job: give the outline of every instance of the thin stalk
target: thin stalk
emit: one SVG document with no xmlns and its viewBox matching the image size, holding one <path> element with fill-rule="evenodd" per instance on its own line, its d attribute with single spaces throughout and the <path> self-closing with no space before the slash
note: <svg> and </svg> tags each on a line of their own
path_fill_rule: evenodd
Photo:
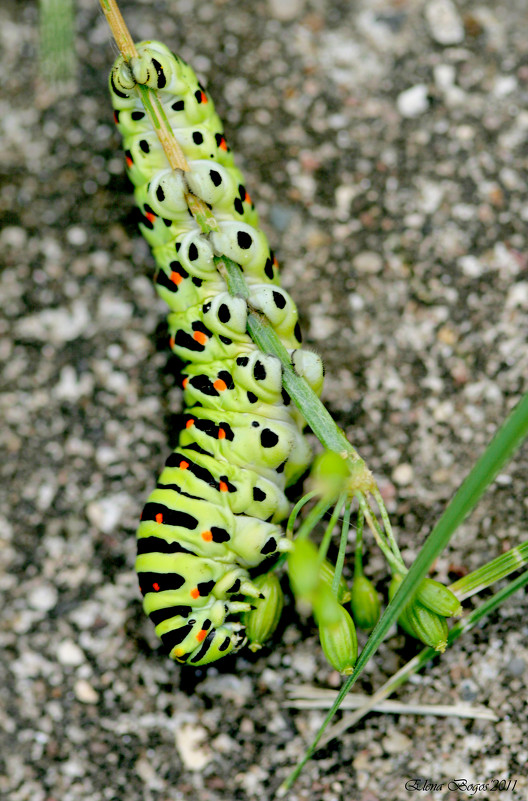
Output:
<svg viewBox="0 0 528 801">
<path fill-rule="evenodd" d="M 345 437 L 319 399 L 304 380 L 293 371 L 288 353 L 264 316 L 251 310 L 248 316 L 248 332 L 255 343 L 264 352 L 277 356 L 281 361 L 283 368 L 283 384 L 314 433 L 326 448 L 340 453 L 350 462 L 352 491 L 371 492 L 375 486 L 374 480 L 365 463 Z M 175 138 L 156 93 L 144 86 L 137 86 L 138 90 L 172 169 L 188 170 L 187 162 Z M 139 55 L 115 0 L 99 0 L 122 56 L 128 61 Z M 225 279 L 230 293 L 249 299 L 249 292 L 238 265 L 226 257 L 214 259 L 218 268 Z M 186 196 L 190 210 L 205 234 L 218 229 L 215 219 L 202 201 L 190 192 Z"/>
<path fill-rule="evenodd" d="M 382 520 L 385 533 L 390 546 L 395 556 L 401 559 L 401 555 L 395 537 L 384 502 L 378 487 L 376 485 L 372 491 L 372 493 L 378 506 Z"/>
<path fill-rule="evenodd" d="M 326 556 L 331 539 L 333 531 L 341 510 L 346 500 L 346 495 L 342 494 L 338 499 L 336 503 L 331 517 L 324 534 L 319 549 L 319 559 L 322 563 L 326 557 Z"/>
<path fill-rule="evenodd" d="M 311 509 L 309 513 L 302 523 L 297 533 L 297 540 L 307 538 L 316 525 L 320 522 L 332 504 L 333 503 L 333 499 L 325 497 L 319 499 L 315 506 Z"/>
<path fill-rule="evenodd" d="M 304 495 L 295 505 L 292 510 L 288 519 L 285 533 L 288 538 L 291 538 L 293 534 L 294 525 L 297 518 L 301 509 L 314 497 L 319 493 L 315 490 L 313 490 Z"/>
<path fill-rule="evenodd" d="M 363 544 L 364 513 L 361 508 L 358 511 L 357 522 L 356 539 L 354 561 L 354 578 L 364 575 L 362 562 Z"/>
<path fill-rule="evenodd" d="M 342 524 L 340 543 L 335 569 L 334 576 L 332 582 L 332 592 L 337 598 L 340 581 L 342 574 L 350 524 L 351 510 L 351 503 L 349 500 L 345 506 Z"/>
<path fill-rule="evenodd" d="M 379 523 L 371 512 L 370 508 L 363 494 L 356 493 L 359 506 L 379 547 L 390 566 L 392 571 L 401 572 L 405 572 L 405 566 L 402 567 L 403 563 L 401 559 L 396 558 L 386 541 Z"/>
</svg>

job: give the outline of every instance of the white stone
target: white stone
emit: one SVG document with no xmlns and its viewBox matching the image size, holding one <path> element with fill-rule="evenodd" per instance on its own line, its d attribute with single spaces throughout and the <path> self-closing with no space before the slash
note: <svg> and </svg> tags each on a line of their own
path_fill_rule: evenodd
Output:
<svg viewBox="0 0 528 801">
<path fill-rule="evenodd" d="M 211 752 L 207 744 L 208 733 L 202 726 L 191 724 L 193 723 L 182 723 L 177 729 L 175 735 L 176 747 L 185 768 L 195 771 L 201 770 L 207 765 L 211 758 Z"/>
<path fill-rule="evenodd" d="M 509 289 L 505 304 L 507 308 L 518 307 L 528 310 L 528 282 L 524 281 L 520 281 L 513 284 Z"/>
<path fill-rule="evenodd" d="M 76 246 L 80 246 L 84 245 L 87 241 L 87 234 L 85 230 L 79 226 L 74 226 L 69 228 L 66 235 L 69 243 Z"/>
<path fill-rule="evenodd" d="M 28 605 L 33 609 L 46 612 L 53 608 L 56 605 L 58 597 L 58 592 L 54 585 L 46 584 L 42 584 L 33 588 L 28 595 Z"/>
<path fill-rule="evenodd" d="M 300 15 L 304 7 L 304 0 L 268 0 L 268 5 L 272 16 L 282 21 L 289 21 L 294 19 Z"/>
<path fill-rule="evenodd" d="M 125 509 L 131 505 L 131 498 L 125 493 L 118 493 L 92 502 L 88 505 L 86 510 L 89 520 L 102 532 L 108 534 L 112 532 L 124 513 Z"/>
<path fill-rule="evenodd" d="M 67 365 L 62 368 L 58 382 L 54 388 L 54 395 L 60 400 L 75 402 L 82 396 L 86 396 L 92 393 L 93 387 L 93 380 L 92 376 L 86 373 L 79 377 L 74 369 L 71 365 Z"/>
<path fill-rule="evenodd" d="M 454 66 L 450 64 L 439 64 L 434 67 L 433 73 L 434 75 L 435 84 L 440 91 L 445 91 L 454 85 L 456 72 Z"/>
<path fill-rule="evenodd" d="M 83 703 L 89 704 L 93 704 L 97 702 L 99 698 L 99 695 L 89 682 L 81 679 L 76 682 L 74 686 L 74 690 L 76 698 Z"/>
<path fill-rule="evenodd" d="M 392 473 L 392 478 L 395 483 L 402 486 L 410 485 L 414 479 L 414 471 L 411 465 L 407 463 L 402 463 L 395 468 Z"/>
<path fill-rule="evenodd" d="M 104 294 L 99 300 L 98 309 L 98 317 L 110 327 L 120 327 L 122 323 L 127 321 L 132 315 L 132 306 L 124 301 L 108 294 Z"/>
<path fill-rule="evenodd" d="M 406 751 L 411 752 L 413 744 L 411 739 L 401 732 L 394 730 L 387 736 L 382 739 L 382 745 L 386 753 L 393 754 L 402 753 Z"/>
<path fill-rule="evenodd" d="M 465 34 L 463 24 L 454 4 L 449 0 L 430 0 L 425 9 L 425 15 L 432 38 L 438 43 L 442 45 L 452 45 L 461 43 L 464 39 Z"/>
<path fill-rule="evenodd" d="M 71 310 L 61 307 L 54 309 L 46 309 L 36 314 L 21 319 L 16 325 L 16 331 L 18 335 L 24 338 L 46 341 L 57 344 L 75 339 L 86 331 L 90 322 L 90 316 L 87 308 L 81 300 L 73 302 Z"/>
<path fill-rule="evenodd" d="M 380 272 L 383 266 L 383 261 L 381 257 L 378 253 L 371 251 L 363 251 L 356 256 L 353 262 L 354 266 L 359 272 L 372 274 Z"/>
<path fill-rule="evenodd" d="M 84 663 L 85 657 L 83 652 L 76 643 L 68 639 L 62 641 L 59 645 L 57 651 L 57 658 L 60 663 L 67 666 L 78 666 Z"/>
<path fill-rule="evenodd" d="M 458 264 L 464 273 L 466 275 L 470 277 L 479 277 L 483 272 L 483 267 L 481 263 L 477 257 L 471 255 L 467 255 L 462 257 L 458 260 Z"/>
<path fill-rule="evenodd" d="M 403 117 L 410 118 L 416 117 L 423 113 L 428 109 L 427 86 L 424 84 L 417 84 L 401 92 L 396 101 L 398 110 Z"/>
<path fill-rule="evenodd" d="M 500 75 L 495 78 L 492 91 L 494 96 L 501 98 L 510 94 L 517 89 L 517 79 L 512 75 Z"/>
</svg>

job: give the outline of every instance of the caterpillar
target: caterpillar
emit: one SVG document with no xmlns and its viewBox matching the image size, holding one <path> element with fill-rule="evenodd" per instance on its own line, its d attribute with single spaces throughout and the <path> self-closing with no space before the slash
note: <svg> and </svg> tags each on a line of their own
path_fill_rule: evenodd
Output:
<svg viewBox="0 0 528 801">
<path fill-rule="evenodd" d="M 156 487 L 144 506 L 137 534 L 137 570 L 144 609 L 172 659 L 196 666 L 207 664 L 240 648 L 246 640 L 239 615 L 252 609 L 251 600 L 263 596 L 250 577 L 267 559 L 291 548 L 279 525 L 291 508 L 284 491 L 298 480 L 311 462 L 311 452 L 303 433 L 304 419 L 283 388 L 280 360 L 259 350 L 246 332 L 248 300 L 229 294 L 213 258 L 224 255 L 240 266 L 249 289 L 251 307 L 264 313 L 288 350 L 294 370 L 320 395 L 324 373 L 319 356 L 302 348 L 297 309 L 289 294 L 280 287 L 277 261 L 258 223 L 258 215 L 227 142 L 212 100 L 190 66 L 161 43 L 152 41 L 137 44 L 138 57 L 128 62 L 121 56 L 114 64 L 109 81 L 115 120 L 124 141 L 126 164 L 141 215 L 140 230 L 151 247 L 156 263 L 155 286 L 168 306 L 169 347 L 183 362 L 184 424 L 175 450 L 169 455 Z M 188 162 L 190 172 L 172 171 L 135 88 L 139 83 L 156 90 L 176 138 Z M 206 236 L 190 213 L 185 195 L 190 192 L 208 205 L 219 229 Z"/>
</svg>

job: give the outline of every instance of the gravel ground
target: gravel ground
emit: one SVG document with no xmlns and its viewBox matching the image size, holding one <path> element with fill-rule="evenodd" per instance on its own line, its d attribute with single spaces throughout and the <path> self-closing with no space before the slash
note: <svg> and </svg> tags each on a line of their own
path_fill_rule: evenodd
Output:
<svg viewBox="0 0 528 801">
<path fill-rule="evenodd" d="M 140 606 L 133 569 L 136 519 L 174 438 L 181 397 L 165 345 L 164 308 L 152 289 L 153 261 L 138 232 L 105 82 L 115 53 L 96 0 L 77 0 L 77 94 L 58 98 L 38 80 L 36 4 L 22 0 L 4 0 L 0 13 L 0 57 L 4 79 L 0 118 L 2 298 L 5 314 L 0 324 L 4 461 L 1 512 L 1 622 L 0 795 L 10 801 L 149 801 L 271 799 L 322 721 L 322 712 L 289 710 L 286 685 L 306 681 L 335 688 L 340 682 L 321 656 L 311 620 L 299 620 L 289 603 L 279 638 L 256 658 L 243 654 L 202 670 L 182 669 L 164 657 Z M 457 0 L 275 0 L 136 2 L 122 4 L 126 19 L 136 39 L 161 38 L 193 64 L 211 90 L 270 237 L 281 258 L 283 282 L 298 302 L 309 344 L 320 352 L 327 366 L 325 401 L 378 477 L 408 562 L 498 424 L 527 387 L 528 273 L 526 184 L 528 113 L 527 17 L 525 0 Z M 516 791 L 478 790 L 474 798 L 528 798 L 526 602 L 520 594 L 394 696 L 404 703 L 486 704 L 499 717 L 498 723 L 375 713 L 317 755 L 288 797 L 292 801 L 463 799 L 472 794 L 447 788 L 450 778 L 485 783 L 497 777 L 517 780 Z M 526 448 L 498 479 L 436 566 L 439 579 L 453 578 L 526 539 Z M 395 628 L 357 686 L 370 693 L 417 651 Z M 386 584 L 384 562 L 372 547 L 367 567 L 382 592 Z M 426 778 L 444 788 L 410 790 L 407 781 Z"/>
</svg>

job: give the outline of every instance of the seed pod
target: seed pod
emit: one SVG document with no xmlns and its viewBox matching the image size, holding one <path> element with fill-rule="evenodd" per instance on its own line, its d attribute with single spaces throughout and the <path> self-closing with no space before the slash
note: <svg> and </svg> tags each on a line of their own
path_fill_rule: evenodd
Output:
<svg viewBox="0 0 528 801">
<path fill-rule="evenodd" d="M 332 585 L 335 572 L 335 566 L 325 559 L 320 566 L 320 578 L 331 587 Z M 341 576 L 337 593 L 337 599 L 342 605 L 351 599 L 351 592 L 342 574 Z"/>
<path fill-rule="evenodd" d="M 368 630 L 373 629 L 379 619 L 380 613 L 380 602 L 378 594 L 372 582 L 365 575 L 359 575 L 354 578 L 352 586 L 352 591 L 351 606 L 354 619 L 356 623 L 361 629 Z"/>
<path fill-rule="evenodd" d="M 415 636 L 425 644 L 431 646 L 437 651 L 444 652 L 447 645 L 448 633 L 447 623 L 444 617 L 433 612 L 418 601 L 414 600 L 408 606 L 407 610 L 408 616 L 408 620 L 415 633 Z"/>
<path fill-rule="evenodd" d="M 250 650 L 255 651 L 259 650 L 264 642 L 271 637 L 280 619 L 284 603 L 284 596 L 278 579 L 275 573 L 271 572 L 262 575 L 252 580 L 253 585 L 259 589 L 264 597 L 259 599 L 249 599 L 252 605 L 256 607 L 253 611 L 244 613 L 242 621 L 245 626 Z"/>
<path fill-rule="evenodd" d="M 320 581 L 316 590 L 312 595 L 311 600 L 313 608 L 313 613 L 319 626 L 330 626 L 339 622 L 341 618 L 341 606 L 334 594 L 333 594 L 329 585 L 323 581 Z"/>
<path fill-rule="evenodd" d="M 295 596 L 310 600 L 310 596 L 317 588 L 319 581 L 319 561 L 317 548 L 311 540 L 303 539 L 294 540 L 293 547 L 288 556 L 288 571 L 291 585 Z"/>
<path fill-rule="evenodd" d="M 416 593 L 415 598 L 427 608 L 440 615 L 447 617 L 460 614 L 461 610 L 460 602 L 449 588 L 437 581 L 429 578 L 425 578 L 419 587 Z"/>
<path fill-rule="evenodd" d="M 418 639 L 425 644 L 433 647 L 438 651 L 443 652 L 447 646 L 448 628 L 444 617 L 430 610 L 414 598 L 410 603 L 405 606 L 398 619 L 398 623 L 406 633 Z M 404 577 L 395 573 L 389 587 L 389 598 L 391 601 Z"/>
<path fill-rule="evenodd" d="M 352 673 L 357 658 L 358 648 L 355 628 L 351 615 L 340 605 L 340 614 L 338 622 L 328 625 L 319 625 L 319 633 L 322 649 L 329 663 L 341 673 L 348 675 Z"/>
<path fill-rule="evenodd" d="M 312 478 L 321 495 L 337 496 L 342 490 L 345 483 L 350 477 L 349 465 L 342 455 L 332 451 L 325 451 L 316 458 L 311 471 Z"/>
</svg>

